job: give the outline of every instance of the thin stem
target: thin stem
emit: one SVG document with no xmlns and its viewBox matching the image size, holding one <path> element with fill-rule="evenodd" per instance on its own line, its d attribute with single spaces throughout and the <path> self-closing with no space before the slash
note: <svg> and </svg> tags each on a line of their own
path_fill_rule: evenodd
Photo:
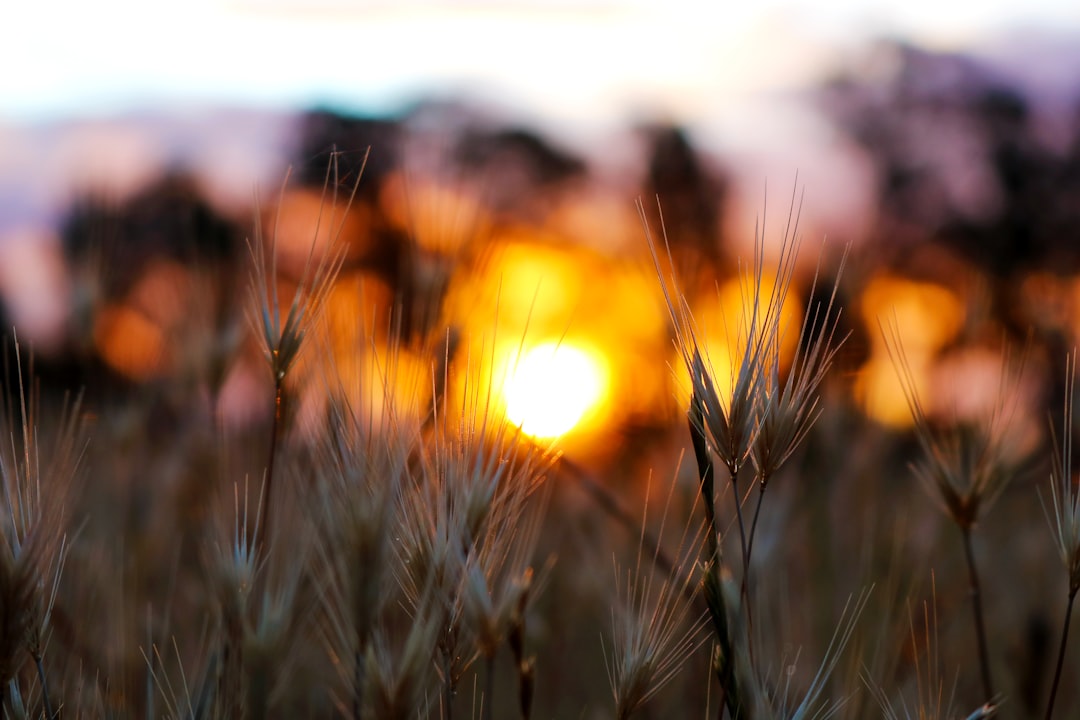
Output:
<svg viewBox="0 0 1080 720">
<path fill-rule="evenodd" d="M 979 654 L 981 677 L 986 701 L 992 700 L 994 693 L 990 670 L 988 646 L 981 592 L 981 586 L 975 563 L 970 527 L 961 527 L 963 536 L 965 553 L 969 570 L 970 589 Z"/>
<path fill-rule="evenodd" d="M 518 664 L 519 694 L 519 707 L 522 720 L 530 720 L 532 713 L 532 703 L 534 682 L 533 675 L 535 666 L 526 661 L 524 661 Z"/>
<path fill-rule="evenodd" d="M 42 689 L 42 697 L 46 720 L 53 720 L 55 716 L 49 696 L 48 685 L 41 656 L 35 654 L 34 659 Z"/>
<path fill-rule="evenodd" d="M 753 654 L 752 647 L 753 625 L 752 612 L 747 593 L 747 578 L 749 574 L 749 546 L 742 513 L 742 498 L 739 492 L 738 483 L 738 468 L 732 467 L 729 469 L 738 525 L 743 564 L 743 569 L 740 595 L 743 601 L 747 622 L 748 634 L 748 648 L 752 658 Z"/>
<path fill-rule="evenodd" d="M 534 688 L 534 664 L 526 658 L 524 649 L 525 621 L 524 605 L 525 605 L 524 595 L 519 603 L 518 618 L 512 623 L 508 639 L 518 676 L 518 696 L 520 713 L 523 720 L 528 720 L 531 716 L 533 692 Z"/>
<path fill-rule="evenodd" d="M 749 568 L 750 557 L 751 557 L 756 530 L 762 506 L 765 489 L 765 484 L 758 482 L 759 491 L 758 498 L 751 523 L 747 545 L 747 565 Z"/>
<path fill-rule="evenodd" d="M 725 706 L 729 709 L 731 716 L 749 719 L 749 712 L 744 710 L 740 701 L 733 654 L 735 645 L 732 638 L 723 591 L 721 572 L 722 556 L 719 540 L 719 529 L 715 514 L 714 467 L 703 430 L 701 407 L 695 395 L 691 401 L 688 419 L 691 438 L 699 473 L 699 486 L 707 521 L 707 546 L 706 573 L 703 584 L 707 607 L 717 638 L 719 657 L 714 656 L 713 668 L 720 686 L 721 700 L 719 711 L 721 718 Z"/>
<path fill-rule="evenodd" d="M 284 393 L 283 380 L 279 378 L 275 380 L 274 414 L 272 423 L 266 475 L 261 491 L 259 509 L 262 515 L 262 520 L 257 525 L 255 541 L 256 548 L 263 548 L 263 543 L 265 538 L 269 537 L 271 491 L 273 482 L 275 462 L 279 437 L 282 431 L 283 417 Z"/>
<path fill-rule="evenodd" d="M 749 559 L 747 537 L 741 508 L 742 506 L 742 500 L 738 490 L 738 468 L 729 468 L 735 506 L 743 563 L 744 577 Z"/>
<path fill-rule="evenodd" d="M 1055 672 L 1046 712 L 1045 716 L 1045 720 L 1051 720 L 1056 697 L 1063 668 L 1072 612 L 1075 599 L 1080 586 L 1075 586 L 1070 589 L 1064 623 L 1063 626 Z"/>
<path fill-rule="evenodd" d="M 762 506 L 765 489 L 765 483 L 758 483 L 759 491 L 756 506 L 752 519 L 746 549 L 746 560 L 741 587 L 741 597 L 748 610 L 748 622 L 750 617 L 750 605 L 749 601 L 750 591 L 750 579 L 751 557 L 756 530 Z"/>
</svg>

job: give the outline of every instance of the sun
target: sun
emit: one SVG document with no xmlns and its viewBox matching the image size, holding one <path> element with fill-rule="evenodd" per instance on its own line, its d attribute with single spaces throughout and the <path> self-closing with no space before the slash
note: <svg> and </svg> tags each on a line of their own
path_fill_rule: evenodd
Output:
<svg viewBox="0 0 1080 720">
<path fill-rule="evenodd" d="M 548 342 L 534 347 L 524 352 L 519 361 L 510 368 L 503 386 L 507 418 L 525 433 L 536 438 L 554 438 L 565 434 L 577 426 L 587 414 L 599 404 L 606 390 L 606 375 L 604 362 L 596 353 L 568 343 Z"/>
</svg>

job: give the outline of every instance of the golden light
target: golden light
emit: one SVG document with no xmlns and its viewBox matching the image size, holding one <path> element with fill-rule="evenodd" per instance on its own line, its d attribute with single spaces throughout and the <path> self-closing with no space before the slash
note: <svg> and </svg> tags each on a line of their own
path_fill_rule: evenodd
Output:
<svg viewBox="0 0 1080 720">
<path fill-rule="evenodd" d="M 896 368 L 886 354 L 875 352 L 860 370 L 855 382 L 854 392 L 865 413 L 876 421 L 891 428 L 902 429 L 909 427 L 914 423 L 907 398 Z M 931 385 L 931 370 L 930 359 L 920 352 L 907 358 L 915 393 L 923 402 L 929 397 Z"/>
<path fill-rule="evenodd" d="M 160 374 L 164 367 L 166 339 L 161 327 L 143 313 L 127 304 L 113 304 L 102 309 L 95 321 L 93 333 L 96 348 L 104 360 L 113 370 L 138 381 L 146 381 Z"/>
<path fill-rule="evenodd" d="M 290 189 L 281 195 L 279 204 L 264 209 L 262 220 L 263 240 L 276 242 L 277 260 L 281 271 L 287 276 L 298 277 L 312 258 L 319 259 L 338 242 L 346 243 L 348 259 L 353 259 L 370 253 L 374 244 L 370 228 L 372 221 L 370 207 L 359 200 L 349 204 L 347 192 L 340 192 L 336 197 L 332 191 L 325 193 L 320 189 Z"/>
<path fill-rule="evenodd" d="M 486 238 L 490 234 L 491 218 L 476 195 L 463 183 L 453 186 L 444 184 L 435 178 L 409 174 L 401 170 L 395 170 L 388 175 L 379 191 L 379 204 L 390 223 L 413 239 L 420 248 L 432 252 L 453 256 L 475 240 Z"/>
<path fill-rule="evenodd" d="M 94 342 L 102 358 L 115 371 L 137 381 L 146 381 L 176 370 L 180 355 L 188 349 L 178 342 L 183 326 L 194 317 L 192 297 L 193 280 L 191 272 L 174 261 L 156 261 L 148 266 L 124 300 L 110 303 L 104 306 L 94 321 L 93 334 Z"/>
<path fill-rule="evenodd" d="M 328 391 L 342 396 L 362 422 L 374 428 L 382 428 L 391 418 L 417 420 L 430 408 L 434 354 L 430 356 L 418 349 L 406 346 L 395 334 L 391 311 L 394 301 L 392 289 L 380 278 L 364 272 L 343 274 L 327 298 L 324 310 L 324 322 L 318 340 L 313 340 L 315 351 L 301 355 L 302 369 L 315 381 L 311 383 L 312 394 L 317 396 Z M 322 411 L 313 402 L 313 422 L 318 423 Z M 288 297 L 292 290 L 288 289 L 282 293 Z"/>
<path fill-rule="evenodd" d="M 478 403 L 482 411 L 490 402 L 503 418 L 510 403 L 513 424 L 530 417 L 521 409 L 532 401 L 507 399 L 524 391 L 506 389 L 522 383 L 520 378 L 535 371 L 529 368 L 554 362 L 557 368 L 550 373 L 568 378 L 580 374 L 572 367 L 559 371 L 561 363 L 587 365 L 580 360 L 566 359 L 582 353 L 596 370 L 580 372 L 583 377 L 599 376 L 602 389 L 587 411 L 560 410 L 581 419 L 539 424 L 534 416 L 525 426 L 524 431 L 538 437 L 561 436 L 560 451 L 592 456 L 617 446 L 603 438 L 628 424 L 648 422 L 670 405 L 670 384 L 663 354 L 668 347 L 667 314 L 651 262 L 640 258 L 608 256 L 541 229 L 515 228 L 501 234 L 479 254 L 467 257 L 452 279 L 442 308 L 444 325 L 453 328 L 457 347 L 450 377 L 449 409 L 468 417 L 477 413 L 470 403 Z M 548 345 L 546 361 L 525 359 L 531 351 L 543 358 L 542 345 Z M 567 409 L 579 400 L 576 396 L 561 402 Z M 550 429 L 559 423 L 571 430 Z M 559 379 L 560 387 L 571 380 Z"/>
<path fill-rule="evenodd" d="M 766 307 L 776 288 L 776 278 L 764 275 L 756 292 L 753 276 L 731 277 L 716 289 L 703 293 L 692 306 L 694 330 L 714 382 L 725 403 L 735 384 L 746 347 L 748 334 L 754 322 L 758 334 L 766 331 L 764 326 Z M 778 348 L 780 365 L 785 367 L 790 364 L 797 348 L 803 315 L 803 301 L 797 288 L 791 285 L 780 309 L 778 321 Z M 690 377 L 681 354 L 677 352 L 671 363 L 675 373 L 677 401 L 683 408 L 690 400 Z M 755 294 L 759 299 L 760 305 L 756 314 L 753 305 Z"/>
<path fill-rule="evenodd" d="M 456 275 L 447 291 L 443 312 L 450 324 L 467 329 L 466 334 L 478 337 L 495 329 L 499 337 L 520 339 L 526 334 L 541 333 L 545 337 L 562 334 L 569 326 L 571 320 L 582 317 L 586 292 L 592 288 L 591 279 L 603 271 L 600 258 L 584 250 L 567 246 L 537 231 L 517 229 L 499 236 L 467 270 Z"/>
<path fill-rule="evenodd" d="M 965 306 L 955 292 L 940 284 L 910 280 L 898 277 L 879 276 L 872 279 L 866 286 L 861 296 L 862 316 L 874 342 L 882 341 L 877 323 L 895 321 L 905 344 L 907 354 L 923 351 L 933 353 L 950 341 L 959 331 L 965 319 Z"/>
<path fill-rule="evenodd" d="M 509 368 L 503 387 L 507 418 L 525 433 L 538 438 L 554 438 L 565 434 L 580 424 L 600 403 L 606 392 L 607 383 L 605 363 L 597 354 L 582 347 L 549 341 L 525 352 L 518 362 Z"/>
<path fill-rule="evenodd" d="M 856 397 L 868 415 L 883 424 L 898 428 L 909 427 L 913 421 L 897 372 L 885 345 L 878 323 L 894 323 L 901 339 L 915 392 L 925 400 L 932 385 L 931 376 L 936 355 L 961 329 L 965 314 L 963 302 L 953 291 L 939 284 L 914 281 L 899 277 L 879 276 L 869 282 L 861 297 L 862 317 L 871 338 L 871 357 L 859 372 L 854 389 Z"/>
</svg>

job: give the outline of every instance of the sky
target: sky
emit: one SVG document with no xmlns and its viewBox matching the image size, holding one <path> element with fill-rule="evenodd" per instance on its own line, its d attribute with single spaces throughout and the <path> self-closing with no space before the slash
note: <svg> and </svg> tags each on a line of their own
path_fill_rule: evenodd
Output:
<svg viewBox="0 0 1080 720">
<path fill-rule="evenodd" d="M 928 49 L 966 51 L 998 44 L 1007 65 L 1052 97 L 1056 88 L 1075 88 L 1080 72 L 1080 3 L 1075 0 L 981 0 L 977 3 L 932 0 L 249 0 L 0 0 L 0 255 L 29 249 L 86 187 L 124 198 L 179 158 L 230 207 L 248 204 L 253 187 L 276 183 L 286 159 L 291 113 L 317 105 L 377 114 L 399 111 L 415 100 L 437 97 L 486 102 L 567 139 L 573 134 L 592 160 L 622 157 L 606 151 L 635 119 L 668 120 L 689 128 L 706 149 L 717 151 L 741 174 L 733 178 L 733 236 L 753 238 L 766 188 L 808 187 L 804 227 L 811 237 L 845 230 L 869 215 L 873 199 L 867 170 L 832 126 L 797 96 L 832 70 L 856 64 L 872 38 L 913 39 Z M 23 273 L 0 283 L 21 282 L 26 312 L 41 314 L 49 280 Z"/>
<path fill-rule="evenodd" d="M 684 118 L 707 114 L 721 97 L 786 88 L 811 80 L 866 38 L 884 35 L 915 37 L 932 46 L 957 49 L 1010 28 L 1080 29 L 1080 3 L 1068 0 L 948 2 L 921 0 L 760 0 L 735 3 L 680 0 L 189 0 L 5 1 L 0 17 L 0 120 L 29 122 L 72 115 L 108 114 L 145 106 L 194 102 L 288 108 L 320 102 L 389 111 L 425 93 L 470 94 L 557 120 L 578 121 L 660 107 Z"/>
</svg>

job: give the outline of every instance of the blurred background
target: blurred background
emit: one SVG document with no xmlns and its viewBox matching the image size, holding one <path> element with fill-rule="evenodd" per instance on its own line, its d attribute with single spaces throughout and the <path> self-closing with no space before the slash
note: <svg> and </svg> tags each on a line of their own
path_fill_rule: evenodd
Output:
<svg viewBox="0 0 1080 720">
<path fill-rule="evenodd" d="M 511 319 L 504 336 L 519 335 L 532 308 L 535 342 L 564 333 L 591 338 L 596 403 L 608 403 L 669 351 L 634 199 L 641 198 L 653 223 L 661 207 L 670 242 L 723 276 L 747 257 L 759 227 L 766 243 L 779 243 L 793 196 L 799 204 L 799 233 L 809 246 L 803 265 L 812 270 L 823 237 L 828 255 L 852 243 L 858 276 L 846 283 L 848 318 L 865 336 L 849 343 L 856 388 L 872 417 L 902 424 L 905 407 L 888 407 L 891 370 L 877 366 L 876 319 L 885 308 L 903 307 L 904 325 L 929 324 L 918 343 L 934 356 L 964 333 L 1009 334 L 1071 332 L 1080 167 L 1080 10 L 1061 0 L 942 8 L 939 3 L 766 2 L 747 7 L 706 9 L 690 2 L 386 2 L 354 0 L 146 4 L 115 0 L 88 6 L 48 2 L 6 8 L 0 84 L 0 296 L 6 326 L 15 326 L 47 363 L 92 360 L 117 379 L 140 382 L 167 372 L 164 348 L 192 286 L 193 262 L 211 255 L 238 259 L 257 207 L 285 220 L 282 252 L 301 257 L 332 149 L 344 153 L 346 176 L 369 145 L 372 153 L 349 224 L 350 270 L 366 279 L 366 303 L 438 303 L 434 317 L 411 317 L 418 334 L 445 325 L 491 324 L 476 307 L 455 307 L 456 291 L 501 285 Z M 604 408 L 602 425 L 649 419 L 670 389 L 644 384 L 629 408 Z"/>
<path fill-rule="evenodd" d="M 1047 413 L 1061 421 L 1066 357 L 1080 332 L 1080 7 L 1066 0 L 973 3 L 805 1 L 728 4 L 639 0 L 321 0 L 200 0 L 184 3 L 9 3 L 0 14 L 0 323 L 33 347 L 44 392 L 83 388 L 94 411 L 139 399 L 139 430 L 167 441 L 191 405 L 210 408 L 229 432 L 258 436 L 270 421 L 272 385 L 244 313 L 255 217 L 276 240 L 280 286 L 295 287 L 309 252 L 330 242 L 329 207 L 348 249 L 328 307 L 329 346 L 340 374 L 420 406 L 435 347 L 489 369 L 494 395 L 507 418 L 616 489 L 647 476 L 693 478 L 693 468 L 676 469 L 685 436 L 685 381 L 643 228 L 666 235 L 684 294 L 709 336 L 714 363 L 735 356 L 722 329 L 741 308 L 740 273 L 760 236 L 770 262 L 784 237 L 796 233 L 803 243 L 787 320 L 797 329 L 807 303 L 824 301 L 837 283 L 846 343 L 824 393 L 826 410 L 793 474 L 813 475 L 854 514 L 812 503 L 822 518 L 837 519 L 825 555 L 872 531 L 869 507 L 888 508 L 893 489 L 867 499 L 859 489 L 872 480 L 909 490 L 910 416 L 878 323 L 897 323 L 916 387 L 933 418 L 976 419 L 996 405 L 1006 356 L 1026 352 L 1015 421 L 1017 466 L 1047 461 Z M 992 607 L 998 618 L 1024 618 L 1007 629 L 1013 696 L 1034 714 L 1055 610 L 1018 598 Z M 1002 503 L 1031 522 L 1034 539 L 1009 546 L 1020 576 L 1053 561 L 1032 485 L 1046 476 L 1039 468 Z M 298 402 L 293 430 L 299 438 L 321 416 L 320 392 Z M 932 556 L 939 526 L 910 519 L 915 551 Z M 115 441 L 134 435 L 127 415 L 105 423 L 99 433 Z M 764 543 L 761 563 L 784 554 L 783 546 Z M 780 506 L 796 507 L 804 487 Z"/>
</svg>

